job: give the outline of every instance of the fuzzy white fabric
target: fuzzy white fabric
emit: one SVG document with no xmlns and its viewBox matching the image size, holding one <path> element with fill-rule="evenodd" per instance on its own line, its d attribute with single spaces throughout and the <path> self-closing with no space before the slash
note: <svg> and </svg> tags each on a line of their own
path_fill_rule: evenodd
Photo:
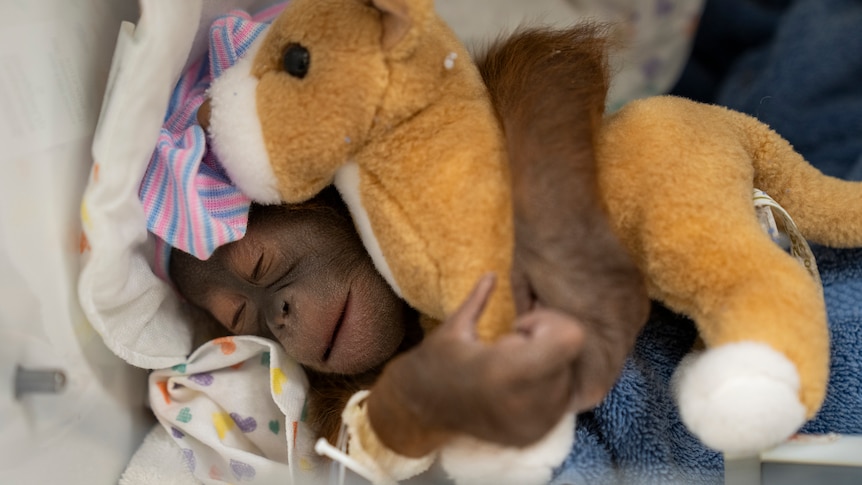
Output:
<svg viewBox="0 0 862 485">
<path fill-rule="evenodd" d="M 282 200 L 277 187 L 277 180 L 272 169 L 257 111 L 256 94 L 258 79 L 251 74 L 254 58 L 266 36 L 265 30 L 258 37 L 243 58 L 214 81 L 209 90 L 211 102 L 210 134 L 213 147 L 227 173 L 239 189 L 254 201 L 265 204 L 276 204 Z"/>
<path fill-rule="evenodd" d="M 570 451 L 574 438 L 576 418 L 574 414 L 568 414 L 540 441 L 526 448 L 503 447 L 468 437 L 459 437 L 442 449 L 440 456 L 442 467 L 458 485 L 538 485 L 548 483 L 552 477 L 552 470 L 560 465 Z"/>
<path fill-rule="evenodd" d="M 169 485 L 199 485 L 200 483 L 189 470 L 184 461 L 182 452 L 175 442 L 161 425 L 157 424 L 147 436 L 132 458 L 128 466 L 119 480 L 119 485 L 148 485 L 152 484 Z"/>
<path fill-rule="evenodd" d="M 732 457 L 750 456 L 781 443 L 797 431 L 805 423 L 805 408 L 798 398 L 800 383 L 797 368 L 785 356 L 765 344 L 751 341 L 729 344 L 687 356 L 674 374 L 673 385 L 682 420 L 690 430 L 708 446 Z"/>
</svg>

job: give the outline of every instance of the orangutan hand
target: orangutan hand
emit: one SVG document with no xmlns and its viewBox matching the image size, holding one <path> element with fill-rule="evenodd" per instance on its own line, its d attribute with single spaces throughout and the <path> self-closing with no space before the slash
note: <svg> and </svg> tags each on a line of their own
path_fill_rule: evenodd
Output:
<svg viewBox="0 0 862 485">
<path fill-rule="evenodd" d="M 369 396 L 368 411 L 373 428 L 383 442 L 395 451 L 408 456 L 421 456 L 439 446 L 453 433 L 462 433 L 505 446 L 525 446 L 539 440 L 558 422 L 569 407 L 573 386 L 573 363 L 582 350 L 583 334 L 580 326 L 564 314 L 546 309 L 536 309 L 519 317 L 515 325 L 516 331 L 489 344 L 479 340 L 475 332 L 475 325 L 494 286 L 494 277 L 486 276 L 481 279 L 462 307 L 418 346 L 389 363 Z"/>
</svg>

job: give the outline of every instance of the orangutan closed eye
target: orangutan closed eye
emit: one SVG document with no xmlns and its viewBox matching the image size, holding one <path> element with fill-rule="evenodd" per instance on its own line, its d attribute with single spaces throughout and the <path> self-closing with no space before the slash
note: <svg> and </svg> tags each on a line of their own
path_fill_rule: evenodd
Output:
<svg viewBox="0 0 862 485">
<path fill-rule="evenodd" d="M 170 275 L 181 294 L 192 304 L 205 310 L 230 332 L 242 335 L 259 335 L 278 341 L 291 356 L 304 366 L 315 371 L 338 374 L 358 374 L 380 365 L 393 355 L 405 336 L 406 308 L 374 268 L 355 231 L 350 218 L 333 189 L 328 190 L 303 205 L 253 206 L 249 217 L 248 232 L 243 239 L 217 249 L 209 260 L 203 262 L 178 250 L 173 251 Z"/>
</svg>

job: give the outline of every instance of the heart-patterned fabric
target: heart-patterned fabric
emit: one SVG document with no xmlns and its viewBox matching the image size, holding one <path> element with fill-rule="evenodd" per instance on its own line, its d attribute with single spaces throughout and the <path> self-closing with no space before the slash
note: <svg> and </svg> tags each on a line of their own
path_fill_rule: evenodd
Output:
<svg viewBox="0 0 862 485">
<path fill-rule="evenodd" d="M 300 366 L 284 354 L 280 346 L 266 339 L 245 336 L 216 339 L 198 349 L 186 361 L 171 368 L 153 372 L 150 377 L 150 403 L 157 418 L 180 447 L 186 465 L 193 474 L 204 483 L 305 483 L 323 473 L 322 460 L 312 449 L 314 435 L 305 422 L 308 381 Z"/>
</svg>

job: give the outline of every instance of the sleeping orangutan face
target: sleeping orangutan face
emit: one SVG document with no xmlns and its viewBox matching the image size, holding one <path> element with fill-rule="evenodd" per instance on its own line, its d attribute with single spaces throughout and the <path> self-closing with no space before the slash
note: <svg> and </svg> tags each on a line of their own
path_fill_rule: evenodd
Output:
<svg viewBox="0 0 862 485">
<path fill-rule="evenodd" d="M 170 273 L 181 294 L 191 303 L 205 310 L 230 331 L 238 335 L 256 335 L 278 340 L 290 356 L 306 367 L 325 373 L 352 374 L 363 372 L 383 363 L 394 354 L 405 335 L 405 306 L 375 269 L 355 231 L 346 209 L 335 191 L 330 188 L 309 202 L 291 206 L 253 206 L 249 218 L 247 234 L 240 240 L 218 248 L 209 260 L 203 261 L 177 250 L 172 252 Z"/>
</svg>

